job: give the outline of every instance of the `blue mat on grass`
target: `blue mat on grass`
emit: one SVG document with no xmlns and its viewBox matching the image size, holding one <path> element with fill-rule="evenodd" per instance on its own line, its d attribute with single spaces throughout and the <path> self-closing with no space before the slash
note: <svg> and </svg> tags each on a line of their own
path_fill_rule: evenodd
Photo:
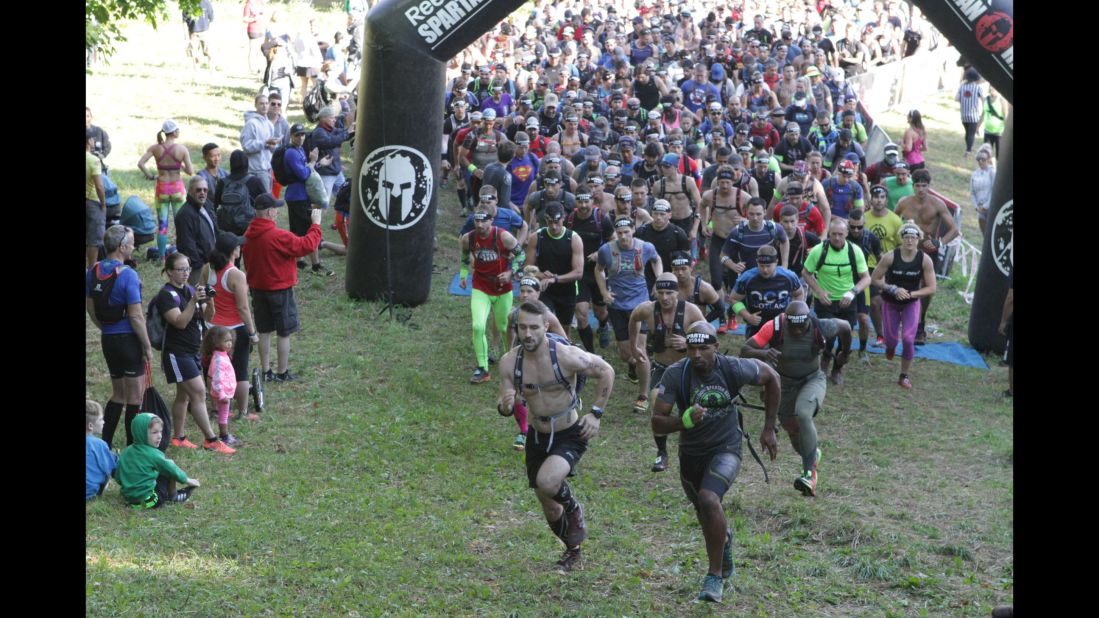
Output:
<svg viewBox="0 0 1099 618">
<path fill-rule="evenodd" d="M 944 342 L 940 343 L 929 343 L 925 345 L 916 347 L 915 357 L 984 369 L 989 368 L 982 355 L 969 346 L 956 342 Z M 459 288 L 459 275 L 455 272 L 448 289 L 449 294 L 460 296 L 471 296 L 472 284 L 472 274 L 466 290 Z M 871 343 L 866 350 L 871 354 L 884 354 L 886 348 Z M 741 323 L 731 333 L 743 337 L 745 330 L 745 325 Z M 593 312 L 589 312 L 589 322 L 593 328 L 598 328 L 598 323 Z M 902 353 L 901 345 L 899 342 L 896 351 L 898 357 Z M 711 322 L 716 329 L 721 323 L 715 320 Z M 513 294 L 518 297 L 518 286 L 514 286 Z M 854 340 L 853 345 L 857 347 L 858 343 Z M 740 350 L 738 344 L 735 349 Z"/>
</svg>

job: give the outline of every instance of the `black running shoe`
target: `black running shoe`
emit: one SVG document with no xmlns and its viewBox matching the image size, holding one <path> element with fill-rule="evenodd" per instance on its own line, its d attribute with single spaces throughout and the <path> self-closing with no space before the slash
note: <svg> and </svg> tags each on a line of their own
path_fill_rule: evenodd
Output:
<svg viewBox="0 0 1099 618">
<path fill-rule="evenodd" d="M 571 549 L 566 549 L 561 558 L 556 564 L 557 570 L 562 574 L 570 571 L 578 565 L 581 559 L 581 551 L 579 547 Z"/>
</svg>

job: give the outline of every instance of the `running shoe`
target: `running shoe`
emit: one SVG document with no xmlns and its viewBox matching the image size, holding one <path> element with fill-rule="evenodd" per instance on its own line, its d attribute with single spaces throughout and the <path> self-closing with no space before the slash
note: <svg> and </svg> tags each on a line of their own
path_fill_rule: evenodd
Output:
<svg viewBox="0 0 1099 618">
<path fill-rule="evenodd" d="M 795 488 L 799 490 L 804 496 L 809 497 L 815 496 L 815 488 L 817 481 L 817 473 L 815 469 L 808 471 L 804 471 L 802 475 L 797 478 L 794 483 Z"/>
<path fill-rule="evenodd" d="M 718 335 L 726 334 L 728 330 L 728 325 L 725 321 L 721 322 L 716 331 Z"/>
<path fill-rule="evenodd" d="M 633 363 L 628 366 L 627 378 L 630 382 L 634 384 L 638 384 L 639 380 L 636 370 L 636 367 Z"/>
<path fill-rule="evenodd" d="M 722 578 L 727 579 L 735 575 L 735 566 L 733 561 L 732 546 L 732 533 L 731 529 L 727 528 L 726 533 L 726 540 L 723 551 L 722 564 Z"/>
<path fill-rule="evenodd" d="M 639 396 L 635 401 L 633 408 L 634 412 L 640 414 L 646 413 L 648 410 L 648 402 L 646 396 Z"/>
<path fill-rule="evenodd" d="M 583 506 L 577 501 L 577 506 L 571 513 L 567 512 L 565 514 L 568 524 L 568 528 L 565 535 L 566 546 L 578 549 L 580 544 L 586 539 L 586 530 Z"/>
<path fill-rule="evenodd" d="M 240 441 L 237 437 L 232 434 L 227 434 L 223 437 L 219 437 L 220 441 L 231 447 L 235 447 L 239 445 Z"/>
<path fill-rule="evenodd" d="M 710 602 L 721 602 L 723 594 L 723 581 L 721 577 L 716 575 L 708 574 L 704 580 L 703 586 L 697 599 Z"/>
<path fill-rule="evenodd" d="M 652 472 L 660 472 L 668 470 L 669 458 L 668 453 L 659 452 L 657 457 L 651 469 Z"/>
<path fill-rule="evenodd" d="M 269 369 L 264 372 L 263 377 L 263 382 L 271 382 L 275 381 L 275 375 L 272 370 Z"/>
<path fill-rule="evenodd" d="M 335 272 L 323 265 L 323 263 L 317 263 L 312 266 L 312 273 L 315 275 L 319 275 L 329 277 L 334 276 Z"/>
<path fill-rule="evenodd" d="M 188 485 L 182 489 L 178 490 L 175 495 L 171 500 L 171 502 L 180 503 L 186 502 L 190 497 L 195 487 Z"/>
<path fill-rule="evenodd" d="M 607 348 L 610 344 L 611 340 L 611 336 L 610 325 L 606 324 L 601 328 L 599 330 L 599 344 L 601 348 Z"/>
<path fill-rule="evenodd" d="M 275 382 L 290 382 L 299 380 L 297 375 L 293 374 L 288 368 L 287 370 L 279 374 L 275 374 Z"/>
<path fill-rule="evenodd" d="M 731 332 L 735 331 L 738 327 L 738 322 L 735 315 L 731 317 L 728 323 L 728 331 Z"/>
<path fill-rule="evenodd" d="M 185 438 L 187 437 L 183 437 L 181 438 L 172 438 L 170 444 L 174 447 L 193 449 L 197 449 L 199 447 Z"/>
<path fill-rule="evenodd" d="M 885 341 L 883 336 L 876 336 L 875 346 L 880 347 L 884 347 Z"/>
<path fill-rule="evenodd" d="M 569 572 L 579 564 L 581 559 L 581 551 L 579 547 L 572 549 L 566 549 L 562 555 L 561 559 L 556 563 L 557 571 L 563 574 Z"/>
<path fill-rule="evenodd" d="M 301 269 L 305 269 L 307 265 L 306 261 L 302 259 L 298 259 L 300 260 L 297 260 L 296 265 L 299 270 Z"/>
<path fill-rule="evenodd" d="M 214 451 L 224 454 L 229 455 L 235 454 L 236 450 L 230 447 L 219 439 L 215 438 L 216 439 L 204 441 L 203 449 Z"/>
<path fill-rule="evenodd" d="M 910 390 L 913 388 L 913 385 L 909 378 L 906 374 L 901 374 L 898 381 L 898 384 L 905 389 Z"/>
<path fill-rule="evenodd" d="M 478 367 L 473 373 L 470 382 L 473 384 L 478 384 L 488 382 L 491 378 L 491 374 L 485 369 Z"/>
<path fill-rule="evenodd" d="M 517 435 L 513 444 L 513 449 L 521 452 L 525 450 L 526 436 L 521 433 Z"/>
</svg>

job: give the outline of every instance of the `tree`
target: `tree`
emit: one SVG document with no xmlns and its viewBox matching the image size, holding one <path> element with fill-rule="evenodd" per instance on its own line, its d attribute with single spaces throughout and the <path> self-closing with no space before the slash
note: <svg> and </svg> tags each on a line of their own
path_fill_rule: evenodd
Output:
<svg viewBox="0 0 1099 618">
<path fill-rule="evenodd" d="M 86 0 L 86 47 L 90 56 L 95 55 L 110 57 L 115 51 L 115 42 L 127 40 L 122 34 L 119 25 L 122 21 L 139 18 L 143 19 L 156 28 L 159 20 L 168 18 L 168 4 L 159 0 Z M 178 4 L 183 12 L 193 15 L 201 14 L 200 0 L 178 0 Z"/>
</svg>

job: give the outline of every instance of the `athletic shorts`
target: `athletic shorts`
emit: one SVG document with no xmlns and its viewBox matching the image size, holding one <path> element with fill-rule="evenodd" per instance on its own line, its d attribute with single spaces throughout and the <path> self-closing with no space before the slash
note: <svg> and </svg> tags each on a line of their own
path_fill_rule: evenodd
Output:
<svg viewBox="0 0 1099 618">
<path fill-rule="evenodd" d="M 86 199 L 86 247 L 94 246 L 99 247 L 103 247 L 103 238 L 105 233 L 106 211 L 100 207 L 99 202 Z"/>
<path fill-rule="evenodd" d="M 317 77 L 318 73 L 318 69 L 310 67 L 295 67 L 295 75 L 302 77 Z"/>
<path fill-rule="evenodd" d="M 605 307 L 606 304 L 595 280 L 593 275 L 593 279 L 582 278 L 579 282 L 579 292 L 577 298 L 577 303 L 590 303 L 600 307 Z"/>
<path fill-rule="evenodd" d="M 804 378 L 798 379 L 781 376 L 781 394 L 777 417 L 781 421 L 795 418 L 799 407 L 813 409 L 812 417 L 814 418 L 819 413 L 826 393 L 827 383 L 824 372 L 818 370 Z"/>
<path fill-rule="evenodd" d="M 564 328 L 568 328 L 574 318 L 576 305 L 578 300 L 576 294 L 572 294 L 565 296 L 558 296 L 547 292 L 541 295 L 540 299 L 556 316 Z"/>
<path fill-rule="evenodd" d="M 946 247 L 937 239 L 932 239 L 938 250 L 932 253 L 929 253 L 921 247 L 921 251 L 931 257 L 933 264 L 933 269 L 936 274 L 943 274 L 943 268 L 946 256 Z"/>
<path fill-rule="evenodd" d="M 101 339 L 101 345 L 111 379 L 130 378 L 138 377 L 144 373 L 144 358 L 141 343 L 136 334 L 131 332 L 119 334 L 102 334 Z"/>
<path fill-rule="evenodd" d="M 830 305 L 826 306 L 814 300 L 814 309 L 819 319 L 830 318 L 842 319 L 846 321 L 854 328 L 858 328 L 858 312 L 856 302 L 852 302 L 845 307 L 840 307 L 839 301 L 833 301 Z"/>
<path fill-rule="evenodd" d="M 667 368 L 667 365 L 660 364 L 654 360 L 650 360 L 651 367 L 650 370 L 650 388 L 654 389 L 658 387 Z"/>
<path fill-rule="evenodd" d="M 274 291 L 257 290 L 253 288 L 253 308 L 257 332 L 262 333 L 276 332 L 278 336 L 285 337 L 298 331 L 300 327 L 298 316 L 298 310 L 292 288 Z"/>
<path fill-rule="evenodd" d="M 626 310 L 609 307 L 608 310 L 611 323 L 613 327 L 616 342 L 629 341 L 629 329 L 628 331 L 630 316 L 633 310 Z"/>
<path fill-rule="evenodd" d="M 153 492 L 149 494 L 146 498 L 137 502 L 129 503 L 134 506 L 142 505 L 145 509 L 153 509 L 158 508 L 175 498 L 169 492 L 170 479 L 162 474 L 157 477 L 155 488 Z"/>
<path fill-rule="evenodd" d="M 247 326 L 242 325 L 234 329 L 236 337 L 234 344 L 231 362 L 238 382 L 248 381 L 249 360 L 251 341 L 248 335 L 248 331 Z"/>
<path fill-rule="evenodd" d="M 169 384 L 173 384 L 182 383 L 197 377 L 201 378 L 203 374 L 200 359 L 198 353 L 190 354 L 178 354 L 165 351 L 162 354 L 162 366 Z"/>
<path fill-rule="evenodd" d="M 856 295 L 855 302 L 857 314 L 869 314 L 870 308 L 869 300 L 871 296 L 871 291 L 874 286 L 870 286 L 862 292 Z"/>
<path fill-rule="evenodd" d="M 720 501 L 739 473 L 741 461 L 740 450 L 740 440 L 738 439 L 733 450 L 719 451 L 706 456 L 686 455 L 680 452 L 679 459 L 680 481 L 686 495 L 693 505 L 698 506 L 698 497 L 701 490 L 705 489 L 714 492 Z"/>
<path fill-rule="evenodd" d="M 529 431 L 525 452 L 525 459 L 529 488 L 537 487 L 536 479 L 541 466 L 550 455 L 556 455 L 565 459 L 569 464 L 571 472 L 586 450 L 588 445 L 588 441 L 580 438 L 580 431 L 579 421 L 564 430 L 557 430 L 553 435 L 552 448 L 548 453 L 545 449 L 550 441 L 550 434 L 536 431 L 531 427 Z"/>
<path fill-rule="evenodd" d="M 298 201 L 297 200 L 291 201 L 287 200 L 287 204 L 289 221 L 289 228 L 291 232 L 300 237 L 305 236 L 312 225 L 311 214 L 312 209 L 308 200 Z"/>
</svg>

